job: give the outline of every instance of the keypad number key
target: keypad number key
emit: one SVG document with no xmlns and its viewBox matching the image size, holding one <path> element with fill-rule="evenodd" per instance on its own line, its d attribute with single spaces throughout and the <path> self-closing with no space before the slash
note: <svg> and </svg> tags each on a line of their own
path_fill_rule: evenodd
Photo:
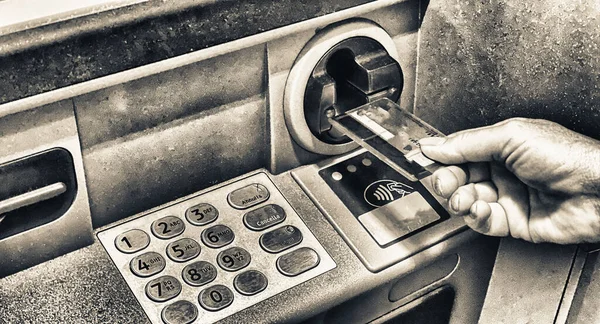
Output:
<svg viewBox="0 0 600 324">
<path fill-rule="evenodd" d="M 233 301 L 234 297 L 233 293 L 230 289 L 223 285 L 214 285 L 200 292 L 198 299 L 201 306 L 205 309 L 209 311 L 218 311 L 230 305 Z"/>
<path fill-rule="evenodd" d="M 182 288 L 181 284 L 175 277 L 166 275 L 152 280 L 147 283 L 145 289 L 146 295 L 152 300 L 156 302 L 163 302 L 171 299 L 177 296 L 181 292 Z"/>
<path fill-rule="evenodd" d="M 235 236 L 233 230 L 228 227 L 224 225 L 216 225 L 211 227 L 204 230 L 201 234 L 201 238 L 203 243 L 208 246 L 212 248 L 219 248 L 231 243 L 234 239 Z"/>
<path fill-rule="evenodd" d="M 197 319 L 198 315 L 198 310 L 196 306 L 192 303 L 186 300 L 179 300 L 165 307 L 161 313 L 161 317 L 166 324 L 189 324 L 193 322 Z"/>
<path fill-rule="evenodd" d="M 115 247 L 120 251 L 124 253 L 134 253 L 144 249 L 148 246 L 150 242 L 150 238 L 148 234 L 141 230 L 137 229 L 133 229 L 118 235 L 115 239 Z"/>
<path fill-rule="evenodd" d="M 159 254 L 155 252 L 148 252 L 135 257 L 130 261 L 130 270 L 136 275 L 140 277 L 149 277 L 162 271 L 165 267 L 166 263 L 164 258 Z"/>
<path fill-rule="evenodd" d="M 237 275 L 234 279 L 234 286 L 237 291 L 242 294 L 248 296 L 254 295 L 259 293 L 266 289 L 268 281 L 265 275 L 260 272 L 256 270 L 249 270 Z"/>
<path fill-rule="evenodd" d="M 206 203 L 202 203 L 191 207 L 186 211 L 186 218 L 192 225 L 200 226 L 208 224 L 214 221 L 218 218 L 219 212 L 215 207 L 210 204 Z"/>
<path fill-rule="evenodd" d="M 196 257 L 200 254 L 201 250 L 201 246 L 194 240 L 190 238 L 182 238 L 169 244 L 166 249 L 166 252 L 170 259 L 176 262 L 183 262 L 188 261 Z"/>
<path fill-rule="evenodd" d="M 157 237 L 161 239 L 169 239 L 179 235 L 185 230 L 185 225 L 183 221 L 179 218 L 175 216 L 167 216 L 157 220 L 152 223 L 151 229 L 153 234 Z"/>
<path fill-rule="evenodd" d="M 238 247 L 232 247 L 219 253 L 217 257 L 217 261 L 220 267 L 228 271 L 236 271 L 248 266 L 251 260 L 251 256 L 249 252 L 242 248 Z"/>
<path fill-rule="evenodd" d="M 217 268 L 208 262 L 204 261 L 197 261 L 186 266 L 182 271 L 182 276 L 185 282 L 190 285 L 198 287 L 206 284 L 214 280 L 217 275 Z"/>
</svg>

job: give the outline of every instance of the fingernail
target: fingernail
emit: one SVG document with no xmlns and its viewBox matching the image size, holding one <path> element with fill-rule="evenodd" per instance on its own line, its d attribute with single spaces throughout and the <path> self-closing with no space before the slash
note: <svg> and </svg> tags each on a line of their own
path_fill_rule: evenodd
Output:
<svg viewBox="0 0 600 324">
<path fill-rule="evenodd" d="M 453 211 L 458 212 L 459 212 L 460 208 L 460 195 L 457 194 L 452 197 L 451 202 L 450 204 Z"/>
<path fill-rule="evenodd" d="M 435 146 L 440 145 L 446 142 L 446 138 L 440 137 L 427 137 L 419 140 L 419 144 L 422 146 Z"/>
<path fill-rule="evenodd" d="M 470 213 L 467 215 L 472 219 L 476 219 L 477 217 L 477 208 L 478 210 L 477 204 L 473 204 L 471 208 Z"/>
<path fill-rule="evenodd" d="M 441 179 L 438 178 L 435 182 L 434 187 L 434 189 L 437 195 L 442 196 L 443 194 L 442 186 L 442 182 Z"/>
</svg>

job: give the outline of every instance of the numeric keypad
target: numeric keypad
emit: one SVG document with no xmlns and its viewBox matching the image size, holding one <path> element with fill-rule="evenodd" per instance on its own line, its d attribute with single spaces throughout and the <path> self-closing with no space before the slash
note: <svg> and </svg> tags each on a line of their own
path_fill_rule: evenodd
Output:
<svg viewBox="0 0 600 324">
<path fill-rule="evenodd" d="M 192 197 L 100 232 L 98 236 L 119 270 L 153 323 L 186 324 L 195 322 L 212 323 L 298 284 L 334 267 L 334 263 L 282 195 L 264 174 L 257 174 L 229 185 L 214 189 L 198 196 Z"/>
</svg>

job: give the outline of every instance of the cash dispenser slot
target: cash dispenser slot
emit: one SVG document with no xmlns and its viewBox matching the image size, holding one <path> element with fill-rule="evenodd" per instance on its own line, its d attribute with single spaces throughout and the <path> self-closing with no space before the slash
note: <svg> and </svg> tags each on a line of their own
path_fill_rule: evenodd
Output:
<svg viewBox="0 0 600 324">
<path fill-rule="evenodd" d="M 64 149 L 56 148 L 41 153 L 26 157 L 0 165 L 0 191 L 0 240 L 28 230 L 51 222 L 61 217 L 73 203 L 77 190 L 77 183 L 71 154 Z"/>
</svg>

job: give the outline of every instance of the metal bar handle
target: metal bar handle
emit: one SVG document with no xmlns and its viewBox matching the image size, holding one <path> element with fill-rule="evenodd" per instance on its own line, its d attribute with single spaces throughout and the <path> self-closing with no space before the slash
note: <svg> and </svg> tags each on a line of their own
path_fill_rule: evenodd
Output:
<svg viewBox="0 0 600 324">
<path fill-rule="evenodd" d="M 0 222 L 3 218 L 1 215 L 20 208 L 38 203 L 58 196 L 67 191 L 67 186 L 62 182 L 58 182 L 23 194 L 0 201 Z"/>
</svg>

